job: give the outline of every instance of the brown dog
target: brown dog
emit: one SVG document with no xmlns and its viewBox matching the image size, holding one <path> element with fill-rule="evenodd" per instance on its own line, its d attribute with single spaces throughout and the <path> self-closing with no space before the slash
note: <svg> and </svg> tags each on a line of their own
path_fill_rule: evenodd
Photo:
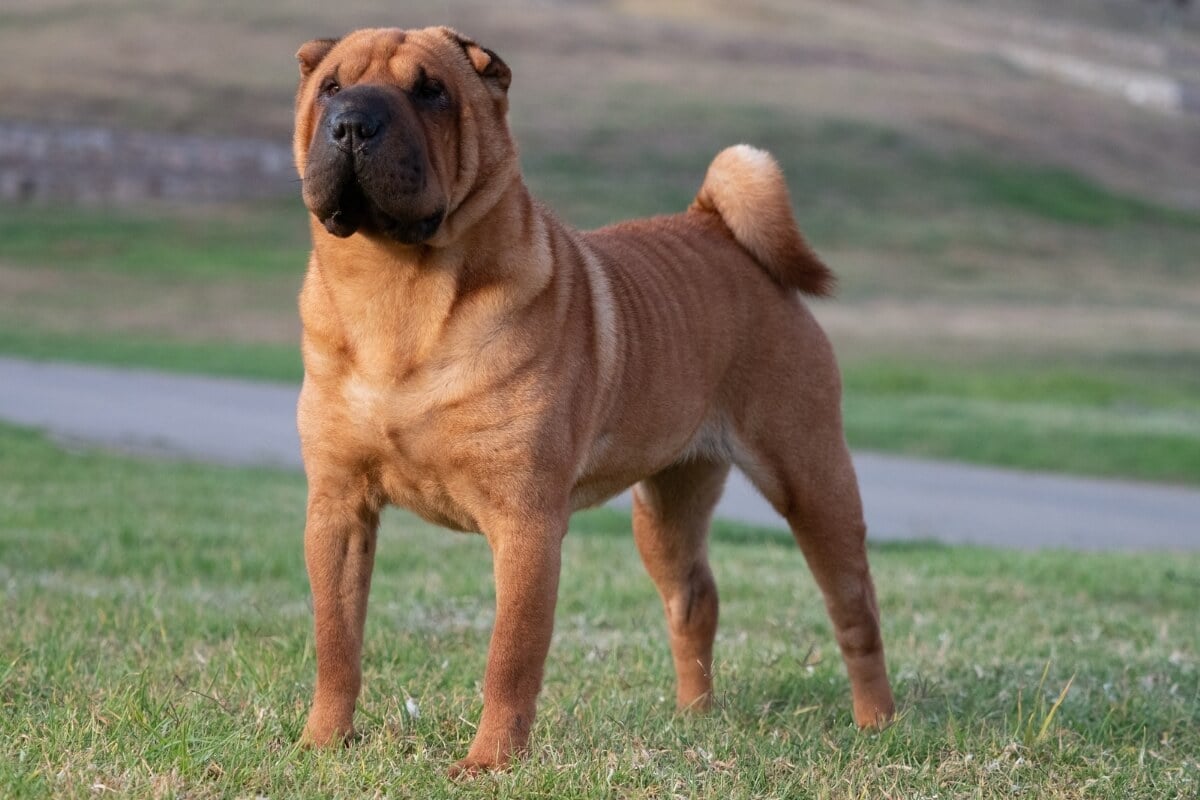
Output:
<svg viewBox="0 0 1200 800">
<path fill-rule="evenodd" d="M 781 172 L 768 154 L 742 145 L 718 155 L 689 211 L 583 233 L 568 228 L 529 195 L 506 120 L 510 70 L 495 54 L 447 28 L 361 30 L 339 40 L 317 40 L 302 46 L 294 148 L 315 245 L 301 296 L 305 379 L 297 413 L 309 486 L 305 548 L 315 612 L 318 681 L 303 740 L 321 746 L 348 738 L 361 681 L 360 658 L 379 511 L 390 502 L 452 529 L 483 532 L 493 550 L 498 607 L 485 676 L 483 716 L 472 746 L 453 773 L 503 766 L 526 748 L 551 636 L 563 537 L 572 511 L 601 502 L 635 483 L 633 526 L 638 549 L 664 603 L 682 708 L 704 708 L 710 703 L 712 651 L 719 602 L 705 551 L 709 521 L 731 464 L 739 466 L 786 519 L 823 592 L 850 677 L 855 721 L 877 726 L 893 714 L 856 478 L 841 429 L 839 375 L 829 344 L 798 295 L 826 293 L 833 279 L 796 229 Z"/>
</svg>

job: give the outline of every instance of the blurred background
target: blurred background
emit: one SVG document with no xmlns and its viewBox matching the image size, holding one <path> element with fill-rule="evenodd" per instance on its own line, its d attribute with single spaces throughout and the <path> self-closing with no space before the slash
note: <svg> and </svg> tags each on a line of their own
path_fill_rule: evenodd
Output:
<svg viewBox="0 0 1200 800">
<path fill-rule="evenodd" d="M 841 280 L 838 297 L 813 302 L 845 370 L 845 413 L 872 524 L 872 562 L 901 719 L 884 734 L 861 736 L 850 723 L 845 675 L 819 594 L 784 534 L 720 520 L 711 547 L 723 598 L 716 716 L 690 721 L 671 715 L 671 667 L 657 594 L 636 563 L 627 514 L 610 508 L 577 514 L 565 543 L 555 635 L 529 767 L 452 790 L 461 797 L 1195 797 L 1200 780 L 1200 552 L 1200 406 L 1200 0 L 549 0 L 469 1 L 0 0 L 0 409 L 25 402 L 102 428 L 93 439 L 53 426 L 50 439 L 0 420 L 0 797 L 447 797 L 444 768 L 465 753 L 477 718 L 493 595 L 491 560 L 480 537 L 440 536 L 409 514 L 388 514 L 375 573 L 357 747 L 344 752 L 296 753 L 313 679 L 311 609 L 301 549 L 306 487 L 297 472 L 180 462 L 169 435 L 250 445 L 278 428 L 294 449 L 293 399 L 301 373 L 296 297 L 306 264 L 309 231 L 289 150 L 299 45 L 366 25 L 451 24 L 498 52 L 512 66 L 511 115 L 529 185 L 568 221 L 582 227 L 686 208 L 718 150 L 741 141 L 770 149 L 784 165 L 801 228 Z M 888 482 L 861 468 L 868 450 L 1157 483 L 1135 487 L 896 460 Z M 245 385 L 31 364 L 29 358 L 275 381 Z M 917 541 L 881 542 L 871 504 L 900 506 Z M 94 448 L 95 437 L 131 453 L 177 456 L 149 461 Z M 155 383 L 174 385 L 156 415 L 147 399 Z M 228 424 L 213 437 L 189 410 Z M 104 438 L 132 420 L 140 438 Z M 990 545 L 944 547 L 929 538 Z"/>
<path fill-rule="evenodd" d="M 1176 0 L 858 0 L 849 3 L 776 0 L 427 2 L 245 3 L 228 0 L 6 0 L 0 12 L 0 354 L 290 381 L 300 377 L 295 299 L 306 259 L 307 229 L 289 146 L 298 45 L 363 26 L 451 24 L 498 52 L 514 70 L 511 116 L 530 187 L 570 222 L 583 227 L 685 208 L 711 159 L 725 145 L 745 141 L 772 150 L 787 173 L 801 227 L 841 280 L 838 298 L 813 304 L 844 362 L 848 435 L 855 447 L 1038 469 L 1200 484 L 1200 9 Z"/>
</svg>

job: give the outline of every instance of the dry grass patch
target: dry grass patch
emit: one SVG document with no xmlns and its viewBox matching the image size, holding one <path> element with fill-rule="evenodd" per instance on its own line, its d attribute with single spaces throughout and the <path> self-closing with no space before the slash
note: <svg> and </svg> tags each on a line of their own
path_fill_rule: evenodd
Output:
<svg viewBox="0 0 1200 800">
<path fill-rule="evenodd" d="M 850 4 L 761 0 L 731 8 L 714 3 L 546 4 L 524 1 L 499 7 L 470 0 L 398 12 L 361 0 L 326 6 L 290 1 L 268 7 L 183 0 L 166 7 L 122 0 L 103 0 L 87 4 L 13 0 L 0 15 L 0 88 L 11 116 L 197 132 L 287 136 L 295 77 L 291 56 L 301 41 L 366 25 L 416 26 L 449 22 L 488 42 L 515 67 L 514 118 L 523 132 L 564 125 L 582 132 L 576 120 L 625 83 L 642 82 L 708 102 L 731 99 L 900 127 L 923 139 L 957 147 L 983 145 L 1009 156 L 1062 165 L 1138 194 L 1200 207 L 1200 152 L 1197 147 L 1200 116 L 1149 113 L 1124 101 L 1022 70 L 1001 56 L 1009 43 L 1106 62 L 1150 65 L 1175 80 L 1199 81 L 1200 33 L 1193 13 L 1168 26 L 1110 14 L 1115 5 L 1008 4 L 1001 10 L 950 0 L 914 5 L 887 0 Z M 104 46 L 95 46 L 96 27 L 104 29 Z"/>
</svg>

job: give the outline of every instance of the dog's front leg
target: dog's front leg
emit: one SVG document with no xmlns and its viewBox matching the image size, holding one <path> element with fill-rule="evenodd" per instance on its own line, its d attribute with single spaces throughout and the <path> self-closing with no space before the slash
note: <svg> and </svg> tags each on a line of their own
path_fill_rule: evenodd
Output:
<svg viewBox="0 0 1200 800">
<path fill-rule="evenodd" d="M 352 717 L 361 686 L 361 656 L 366 609 L 375 554 L 378 513 L 359 498 L 351 499 L 327 494 L 311 486 L 305 533 L 305 557 L 312 591 L 315 623 L 317 675 L 314 699 L 302 737 L 303 744 L 318 746 L 343 743 L 353 735 Z"/>
<path fill-rule="evenodd" d="M 568 514 L 521 520 L 503 520 L 486 532 L 493 551 L 497 603 L 496 616 L 484 681 L 484 707 L 481 722 L 467 757 L 451 767 L 451 776 L 501 768 L 526 749 L 535 714 L 537 696 L 541 687 L 544 665 L 551 640 L 559 576 L 562 538 L 565 534 Z"/>
</svg>

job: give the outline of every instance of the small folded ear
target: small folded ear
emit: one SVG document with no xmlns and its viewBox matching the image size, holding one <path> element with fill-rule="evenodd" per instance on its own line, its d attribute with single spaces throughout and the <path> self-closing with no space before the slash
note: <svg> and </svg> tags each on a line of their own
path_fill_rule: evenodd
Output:
<svg viewBox="0 0 1200 800">
<path fill-rule="evenodd" d="M 450 34 L 460 45 L 477 73 L 486 81 L 493 82 L 502 92 L 506 92 L 511 84 L 511 70 L 495 52 L 479 45 L 473 40 L 451 29 L 447 29 Z"/>
<path fill-rule="evenodd" d="M 329 38 L 313 39 L 301 46 L 296 55 L 300 70 L 301 77 L 306 78 L 311 74 L 330 51 L 337 43 L 339 39 Z"/>
</svg>

